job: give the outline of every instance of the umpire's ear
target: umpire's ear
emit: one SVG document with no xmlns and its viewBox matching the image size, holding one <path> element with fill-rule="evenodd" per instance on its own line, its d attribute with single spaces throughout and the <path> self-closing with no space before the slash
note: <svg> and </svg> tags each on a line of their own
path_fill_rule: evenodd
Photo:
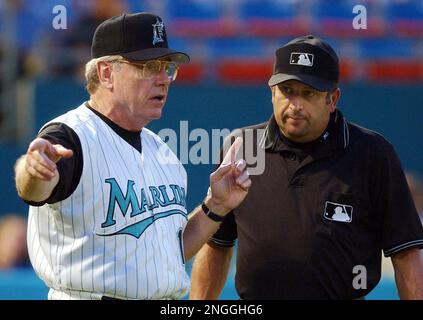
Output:
<svg viewBox="0 0 423 320">
<path fill-rule="evenodd" d="M 103 61 L 98 61 L 96 66 L 97 68 L 97 73 L 99 80 L 99 84 L 104 87 L 108 89 L 112 89 L 113 87 L 113 72 L 112 74 L 113 65 L 111 62 Z"/>
<path fill-rule="evenodd" d="M 340 88 L 337 88 L 327 94 L 329 98 L 327 102 L 329 109 L 331 113 L 335 111 L 335 110 L 341 94 L 341 92 Z"/>
<path fill-rule="evenodd" d="M 271 98 L 272 104 L 274 104 L 274 100 L 276 87 L 278 85 L 273 85 L 275 86 L 270 86 L 271 94 Z"/>
</svg>

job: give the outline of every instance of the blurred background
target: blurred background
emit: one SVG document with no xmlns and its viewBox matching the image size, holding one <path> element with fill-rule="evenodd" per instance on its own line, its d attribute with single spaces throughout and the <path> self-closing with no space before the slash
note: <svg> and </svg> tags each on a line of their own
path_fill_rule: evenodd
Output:
<svg viewBox="0 0 423 320">
<path fill-rule="evenodd" d="M 149 11 L 160 15 L 165 21 L 170 47 L 190 53 L 192 60 L 189 65 L 181 67 L 177 80 L 172 86 L 162 119 L 147 126 L 155 132 L 165 128 L 172 128 L 179 134 L 180 121 L 188 121 L 189 129 L 203 128 L 210 133 L 212 129 L 235 128 L 266 121 L 273 112 L 267 82 L 271 74 L 273 57 L 276 49 L 295 37 L 311 33 L 325 38 L 337 51 L 341 64 L 341 99 L 338 106 L 349 120 L 382 133 L 394 146 L 415 188 L 416 203 L 423 215 L 423 193 L 420 180 L 423 172 L 423 0 L 417 0 L 118 0 L 0 0 L 0 282 L 0 299 L 46 299 L 48 289 L 34 273 L 28 261 L 25 242 L 27 207 L 17 196 L 14 185 L 13 168 L 16 159 L 26 151 L 28 144 L 46 121 L 82 103 L 88 96 L 84 88 L 83 67 L 90 58 L 90 47 L 93 31 L 101 21 L 124 12 Z M 200 203 L 206 192 L 212 164 L 187 165 L 188 179 L 188 209 L 191 210 Z M 379 285 L 367 298 L 372 299 L 398 299 L 389 260 L 384 262 L 384 275 Z M 353 20 L 360 12 L 352 13 L 356 5 L 364 6 L 367 14 L 366 29 L 353 29 Z M 221 299 L 237 299 L 233 281 L 235 267 L 233 263 Z"/>
</svg>

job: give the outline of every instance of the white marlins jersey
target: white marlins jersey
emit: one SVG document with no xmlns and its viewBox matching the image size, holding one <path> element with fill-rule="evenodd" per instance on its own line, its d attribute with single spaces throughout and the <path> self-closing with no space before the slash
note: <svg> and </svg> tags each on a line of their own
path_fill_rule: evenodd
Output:
<svg viewBox="0 0 423 320">
<path fill-rule="evenodd" d="M 51 121 L 64 123 L 73 129 L 79 137 L 83 153 L 83 170 L 78 186 L 71 196 L 62 201 L 37 207 L 30 206 L 28 230 L 28 248 L 32 264 L 37 273 L 50 288 L 49 299 L 99 299 L 104 296 L 133 299 L 179 299 L 187 293 L 189 286 L 189 278 L 186 272 L 183 254 L 182 234 L 187 222 L 186 201 L 187 179 L 185 169 L 173 153 L 159 137 L 144 127 L 141 133 L 142 149 L 141 154 L 118 135 L 102 120 L 83 105 Z"/>
</svg>

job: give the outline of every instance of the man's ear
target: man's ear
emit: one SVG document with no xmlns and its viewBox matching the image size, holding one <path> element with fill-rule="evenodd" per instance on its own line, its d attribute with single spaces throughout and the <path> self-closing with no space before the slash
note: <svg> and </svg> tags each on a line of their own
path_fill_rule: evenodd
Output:
<svg viewBox="0 0 423 320">
<path fill-rule="evenodd" d="M 275 92 L 277 85 L 272 86 L 270 87 L 271 93 L 272 104 L 273 103 L 274 103 Z"/>
<path fill-rule="evenodd" d="M 335 111 L 336 107 L 340 97 L 341 93 L 341 92 L 340 88 L 336 88 L 335 90 L 330 93 L 329 94 L 329 99 L 328 103 L 329 107 L 331 113 Z"/>
<path fill-rule="evenodd" d="M 112 67 L 113 67 L 112 63 L 104 61 L 100 61 L 98 62 L 97 63 L 97 73 L 99 80 L 99 84 L 104 87 L 110 89 L 114 88 L 113 87 L 113 80 Z"/>
</svg>

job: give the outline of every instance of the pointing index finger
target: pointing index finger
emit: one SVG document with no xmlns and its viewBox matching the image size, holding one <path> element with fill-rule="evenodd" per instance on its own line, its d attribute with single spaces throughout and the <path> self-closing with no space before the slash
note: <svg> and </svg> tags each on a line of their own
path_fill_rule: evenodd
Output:
<svg viewBox="0 0 423 320">
<path fill-rule="evenodd" d="M 237 137 L 234 142 L 229 149 L 226 154 L 223 160 L 221 165 L 234 164 L 236 159 L 236 156 L 241 148 L 243 143 L 243 141 L 242 137 Z"/>
</svg>

